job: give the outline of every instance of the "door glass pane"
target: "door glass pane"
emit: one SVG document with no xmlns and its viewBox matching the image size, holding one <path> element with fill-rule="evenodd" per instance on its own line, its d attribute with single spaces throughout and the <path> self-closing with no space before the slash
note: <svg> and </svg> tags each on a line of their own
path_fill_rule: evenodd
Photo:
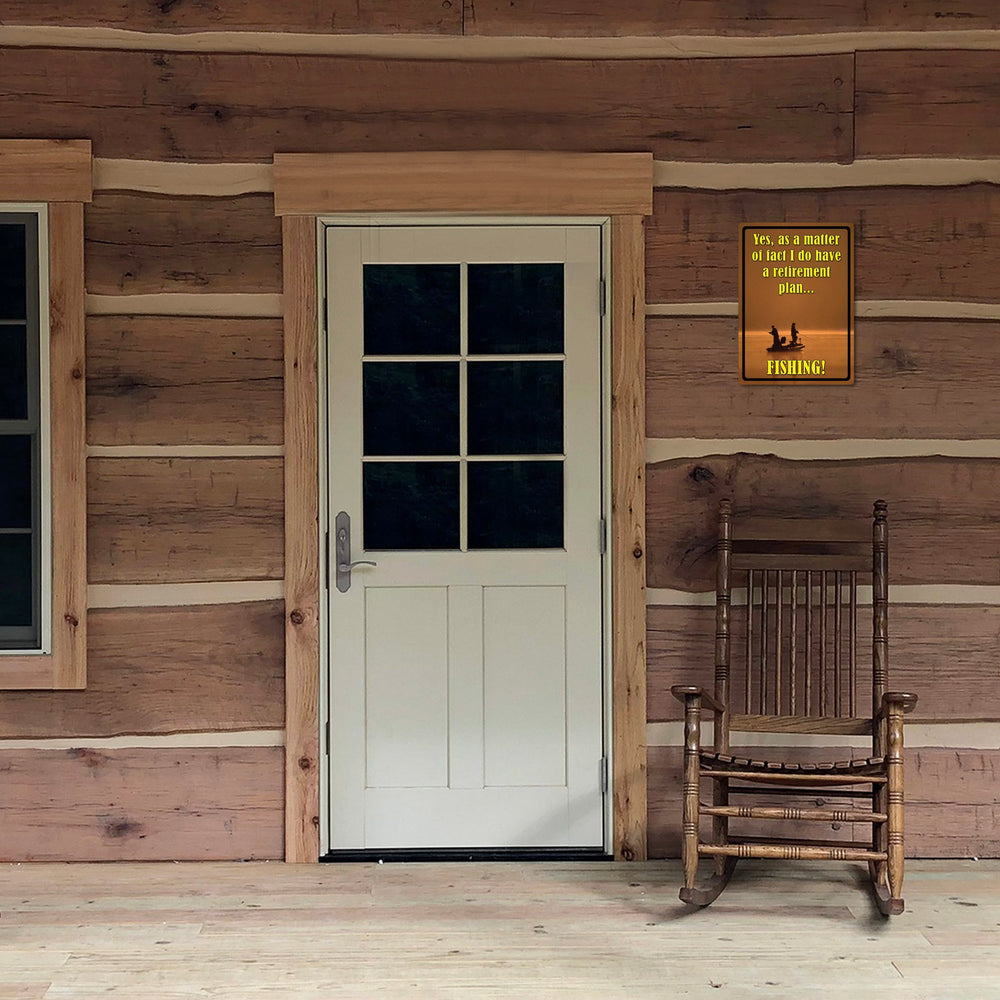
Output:
<svg viewBox="0 0 1000 1000">
<path fill-rule="evenodd" d="M 363 367 L 364 455 L 413 455 L 458 454 L 459 448 L 459 362 L 429 362 L 366 362 Z"/>
<path fill-rule="evenodd" d="M 468 449 L 470 454 L 561 454 L 563 450 L 563 363 L 558 361 L 533 362 L 469 362 L 468 374 Z"/>
<path fill-rule="evenodd" d="M 28 415 L 27 372 L 27 338 L 25 326 L 0 326 L 0 420 L 26 420 Z"/>
<path fill-rule="evenodd" d="M 26 308 L 26 255 L 25 230 L 23 225 L 0 224 L 0 319 L 25 319 L 27 315 Z"/>
<path fill-rule="evenodd" d="M 494 462 L 471 462 L 468 466 L 468 543 L 470 549 L 525 548 L 563 548 L 563 465 L 562 461 Z"/>
<path fill-rule="evenodd" d="M 469 351 L 473 354 L 506 353 L 563 353 L 563 264 L 469 264 L 468 269 L 468 321 Z"/>
<path fill-rule="evenodd" d="M 0 534 L 0 626 L 32 626 L 32 599 L 33 589 L 32 566 L 32 538 L 31 534 L 6 535 Z"/>
<path fill-rule="evenodd" d="M 31 528 L 31 437 L 27 435 L 6 436 L 0 436 L 0 528 Z"/>
<path fill-rule="evenodd" d="M 409 549 L 457 549 L 459 545 L 459 462 L 366 462 L 363 467 L 363 545 L 366 550 Z"/>
<path fill-rule="evenodd" d="M 456 264 L 365 264 L 363 268 L 364 350 L 365 355 L 420 354 L 458 354 L 460 342 L 460 266 Z"/>
</svg>

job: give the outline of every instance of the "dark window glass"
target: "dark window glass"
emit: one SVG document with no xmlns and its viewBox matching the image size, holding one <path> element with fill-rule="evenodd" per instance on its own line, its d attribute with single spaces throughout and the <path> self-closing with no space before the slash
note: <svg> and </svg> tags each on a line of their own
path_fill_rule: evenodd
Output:
<svg viewBox="0 0 1000 1000">
<path fill-rule="evenodd" d="M 459 450 L 459 364 L 455 362 L 429 362 L 366 362 L 363 367 L 364 451 L 365 455 L 418 455 L 457 454 Z"/>
<path fill-rule="evenodd" d="M 0 533 L 0 626 L 11 626 L 30 627 L 32 623 L 32 599 L 34 591 L 32 575 L 32 536 L 25 534 L 9 535 Z M 15 648 L 25 644 L 15 643 Z"/>
<path fill-rule="evenodd" d="M 393 354 L 458 354 L 460 345 L 460 266 L 456 264 L 367 264 L 363 266 L 364 350 L 366 355 Z"/>
<path fill-rule="evenodd" d="M 459 481 L 459 462 L 368 462 L 363 465 L 363 496 L 364 512 L 363 545 L 366 550 L 422 549 L 458 549 L 460 542 Z"/>
<path fill-rule="evenodd" d="M 23 319 L 27 318 L 26 303 L 26 240 L 24 225 L 0 224 L 0 319 Z"/>
<path fill-rule="evenodd" d="M 32 524 L 31 511 L 32 507 L 31 486 L 31 438 L 27 435 L 0 436 L 0 528 L 30 528 Z"/>
<path fill-rule="evenodd" d="M 473 354 L 506 353 L 563 353 L 563 264 L 469 264 L 468 269 L 468 325 L 469 351 Z"/>
<path fill-rule="evenodd" d="M 25 326 L 0 326 L 0 420 L 23 420 L 28 418 L 28 411 L 27 331 Z"/>
<path fill-rule="evenodd" d="M 523 548 L 563 548 L 563 463 L 556 461 L 536 461 L 532 462 L 470 462 L 468 466 L 468 544 L 470 549 Z"/>
<path fill-rule="evenodd" d="M 563 363 L 558 361 L 535 362 L 470 362 L 468 372 L 468 450 L 470 454 L 555 454 L 563 452 Z"/>
</svg>

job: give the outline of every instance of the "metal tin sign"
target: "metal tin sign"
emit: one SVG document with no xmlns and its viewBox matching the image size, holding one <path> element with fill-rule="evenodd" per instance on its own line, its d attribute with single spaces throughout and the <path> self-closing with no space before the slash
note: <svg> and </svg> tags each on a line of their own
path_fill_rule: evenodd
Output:
<svg viewBox="0 0 1000 1000">
<path fill-rule="evenodd" d="M 744 382 L 811 382 L 849 384 L 854 382 L 853 235 L 851 225 L 794 226 L 782 224 L 742 225 L 740 229 L 739 321 L 740 327 L 740 379 Z"/>
</svg>

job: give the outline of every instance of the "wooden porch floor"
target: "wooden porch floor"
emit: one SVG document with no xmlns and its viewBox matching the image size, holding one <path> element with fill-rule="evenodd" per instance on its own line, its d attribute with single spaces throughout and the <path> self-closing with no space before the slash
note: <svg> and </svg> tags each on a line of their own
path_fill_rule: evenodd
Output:
<svg viewBox="0 0 1000 1000">
<path fill-rule="evenodd" d="M 1000 862 L 909 862 L 903 915 L 884 922 L 862 890 L 862 866 L 744 862 L 721 900 L 705 911 L 688 911 L 677 899 L 679 863 L 391 864 L 293 866 L 276 863 L 149 863 L 0 865 L 0 1000 L 92 1000 L 101 996 L 136 1000 L 312 998 L 502 998 L 636 1000 L 675 998 L 889 998 L 901 1000 L 992 1000 L 1000 997 Z"/>
</svg>

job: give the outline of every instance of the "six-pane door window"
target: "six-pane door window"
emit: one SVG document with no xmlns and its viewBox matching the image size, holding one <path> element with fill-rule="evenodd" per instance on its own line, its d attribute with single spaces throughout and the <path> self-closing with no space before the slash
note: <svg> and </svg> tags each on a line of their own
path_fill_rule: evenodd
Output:
<svg viewBox="0 0 1000 1000">
<path fill-rule="evenodd" d="M 562 264 L 455 264 L 364 264 L 363 461 L 364 549 L 560 549 L 564 543 L 564 277 Z"/>
</svg>

